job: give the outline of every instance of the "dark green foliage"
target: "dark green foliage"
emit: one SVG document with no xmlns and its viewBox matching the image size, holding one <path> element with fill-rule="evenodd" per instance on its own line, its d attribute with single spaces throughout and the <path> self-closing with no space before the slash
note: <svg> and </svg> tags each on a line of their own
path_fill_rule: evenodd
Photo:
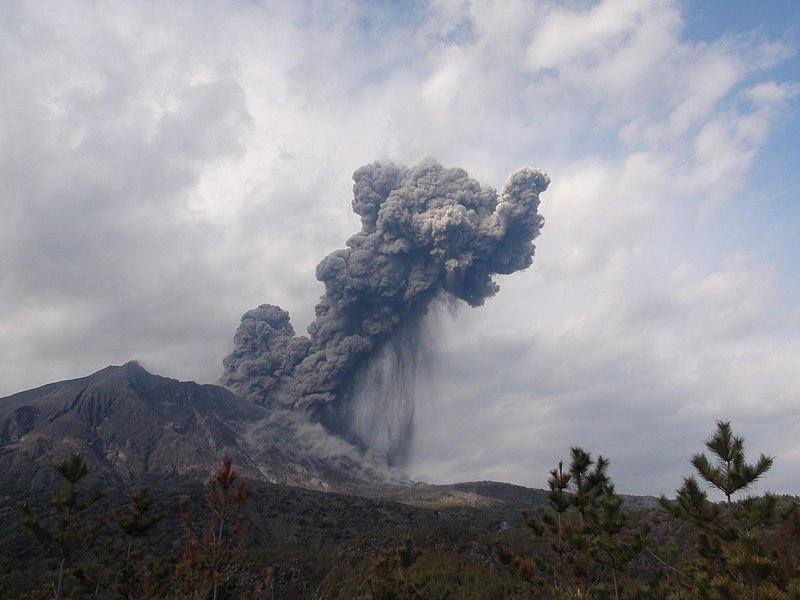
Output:
<svg viewBox="0 0 800 600">
<path fill-rule="evenodd" d="M 615 599 L 620 597 L 619 576 L 629 563 L 643 551 L 648 542 L 649 526 L 645 525 L 634 531 L 627 531 L 628 516 L 622 507 L 624 501 L 615 493 L 612 483 L 606 483 L 595 497 L 594 502 L 587 507 L 587 528 L 589 535 L 588 553 L 606 572 L 610 572 Z"/>
<path fill-rule="evenodd" d="M 117 525 L 130 538 L 126 552 L 126 556 L 130 556 L 134 541 L 145 534 L 164 518 L 164 513 L 149 515 L 149 510 L 154 503 L 154 499 L 151 495 L 148 487 L 142 487 L 130 498 L 130 506 L 127 513 L 120 509 L 114 509 Z"/>
<path fill-rule="evenodd" d="M 414 543 L 409 535 L 404 541 L 402 546 L 397 550 L 396 554 L 402 575 L 404 594 L 405 598 L 411 598 L 411 593 L 412 585 L 409 576 L 409 569 L 414 564 L 421 554 L 420 550 Z"/>
<path fill-rule="evenodd" d="M 184 497 L 179 500 L 179 509 L 186 539 L 182 558 L 176 566 L 178 589 L 189 597 L 218 599 L 224 597 L 232 597 L 238 573 L 237 558 L 246 546 L 252 523 L 244 514 L 244 505 L 251 494 L 246 483 L 232 467 L 232 459 L 225 457 L 221 466 L 213 473 L 209 483 L 209 488 L 204 498 L 210 513 L 210 520 L 200 536 L 196 534 L 194 521 L 188 510 L 188 499 Z"/>
<path fill-rule="evenodd" d="M 391 529 L 370 533 L 338 546 L 332 555 L 326 555 L 328 562 L 326 575 L 317 587 L 296 598 L 315 598 L 331 600 L 342 600 L 386 598 L 426 598 L 478 600 L 486 598 L 518 598 L 531 597 L 521 592 L 524 588 L 513 573 L 503 567 L 493 555 L 491 547 L 494 536 L 468 529 L 440 526 L 435 528 Z M 408 567 L 408 589 L 405 584 L 402 556 L 410 547 L 416 558 Z M 516 539 L 507 539 L 508 543 L 516 546 Z"/>
<path fill-rule="evenodd" d="M 701 489 L 695 477 L 689 476 L 683 478 L 683 485 L 676 492 L 675 501 L 671 501 L 662 495 L 660 502 L 663 507 L 675 516 L 685 520 L 700 528 L 721 527 L 719 520 L 721 511 L 718 505 L 709 502 L 707 492 Z"/>
<path fill-rule="evenodd" d="M 799 598 L 800 596 L 800 502 L 796 499 L 788 500 L 784 498 L 779 500 L 779 506 L 777 510 L 779 517 L 778 524 L 774 539 L 774 545 L 777 565 L 775 576 L 779 586 L 788 589 L 793 582 L 797 588 Z"/>
<path fill-rule="evenodd" d="M 108 550 L 115 559 L 110 566 L 107 587 L 111 593 L 122 599 L 145 597 L 158 578 L 156 574 L 160 568 L 148 559 L 135 543 L 148 534 L 166 516 L 163 512 L 152 514 L 152 508 L 155 500 L 147 487 L 143 487 L 131 496 L 129 506 L 124 509 L 117 508 L 113 510 L 117 526 L 125 536 L 121 544 L 111 544 Z"/>
<path fill-rule="evenodd" d="M 450 486 L 487 502 L 470 505 L 437 501 L 439 491 L 409 503 L 325 493 L 254 482 L 244 484 L 226 460 L 204 490 L 201 484 L 177 483 L 132 491 L 108 488 L 105 500 L 87 491 L 85 466 L 73 460 L 58 466 L 65 489 L 54 495 L 48 510 L 55 515 L 45 520 L 46 499 L 31 497 L 20 514 L 56 561 L 53 565 L 33 554 L 16 554 L 16 542 L 6 551 L 12 559 L 2 568 L 4 591 L 9 598 L 163 598 L 323 600 L 425 599 L 548 598 L 715 600 L 726 598 L 800 599 L 800 503 L 795 499 L 770 495 L 713 503 L 701 485 L 706 477 L 686 477 L 674 500 L 660 500 L 667 512 L 641 498 L 632 503 L 617 494 L 608 475 L 608 459 L 571 447 L 569 467 L 560 462 L 549 474 L 548 490 L 536 492 L 515 486 L 485 482 Z M 74 515 L 59 591 L 57 539 L 60 511 Z M 744 473 L 747 479 L 764 468 L 761 460 L 747 470 L 741 439 L 723 432 L 721 436 L 743 450 L 728 474 Z M 187 507 L 205 499 L 205 508 L 191 518 Z M 95 528 L 99 517 L 110 517 L 102 530 Z M 185 496 L 181 512 L 175 509 L 177 496 Z M 727 470 L 727 462 L 712 467 Z"/>
<path fill-rule="evenodd" d="M 549 551 L 527 559 L 498 543 L 495 548 L 498 558 L 515 569 L 525 580 L 537 586 L 542 597 L 585 597 L 590 594 L 620 598 L 621 583 L 619 578 L 630 562 L 644 551 L 648 537 L 648 526 L 633 528 L 628 525 L 628 513 L 623 510 L 623 499 L 616 494 L 607 473 L 609 462 L 603 455 L 594 460 L 590 453 L 578 447 L 572 447 L 569 472 L 564 471 L 562 461 L 549 474 L 548 506 L 540 508 L 535 517 L 524 513 L 526 526 L 535 533 L 548 541 Z"/>
<path fill-rule="evenodd" d="M 551 531 L 551 546 L 558 557 L 558 563 L 554 575 L 554 582 L 557 589 L 561 589 L 563 583 L 565 556 L 568 550 L 565 543 L 566 532 L 564 518 L 567 511 L 573 505 L 573 497 L 568 491 L 571 476 L 563 471 L 563 463 L 559 462 L 558 467 L 550 472 L 548 483 L 549 488 L 548 497 L 549 504 L 555 514 L 555 519 L 545 511 L 540 511 L 541 525 L 534 519 L 526 518 L 526 524 L 537 533 L 542 535 L 546 526 Z"/>
<path fill-rule="evenodd" d="M 593 463 L 590 454 L 579 447 L 573 447 L 570 449 L 571 459 L 569 473 L 575 487 L 574 498 L 574 503 L 578 510 L 581 521 L 581 526 L 588 505 L 592 482 L 589 481 L 589 469 Z"/>
<path fill-rule="evenodd" d="M 794 578 L 798 571 L 783 558 L 791 550 L 793 534 L 789 519 L 794 501 L 783 507 L 780 499 L 770 494 L 733 503 L 733 495 L 746 489 L 763 475 L 773 465 L 773 458 L 762 454 L 753 466 L 745 461 L 743 438 L 733 434 L 729 421 L 718 421 L 716 431 L 706 442 L 706 446 L 715 458 L 713 463 L 703 454 L 692 455 L 691 463 L 701 478 L 725 495 L 724 507 L 710 501 L 694 476 L 686 477 L 673 502 L 662 497 L 661 505 L 673 515 L 691 525 L 695 536 L 694 556 L 686 557 L 674 568 L 681 572 L 680 584 L 687 597 L 716 599 L 739 598 L 796 598 Z"/>
<path fill-rule="evenodd" d="M 747 489 L 769 470 L 773 463 L 773 457 L 761 454 L 757 462 L 753 465 L 746 463 L 744 453 L 744 439 L 733 434 L 729 421 L 717 421 L 717 428 L 714 434 L 706 441 L 705 445 L 715 458 L 713 463 L 703 454 L 696 454 L 692 456 L 691 463 L 703 479 L 724 493 L 727 501 L 727 517 L 729 526 L 732 521 L 732 497 L 735 493 Z"/>
<path fill-rule="evenodd" d="M 411 580 L 409 572 L 411 567 L 422 554 L 409 535 L 399 548 L 387 552 L 372 562 L 371 571 L 367 579 L 367 590 L 363 598 L 371 600 L 406 600 L 424 598 L 419 589 Z"/>
<path fill-rule="evenodd" d="M 79 483 L 88 473 L 88 466 L 80 454 L 75 453 L 55 467 L 66 483 L 66 488 L 52 494 L 51 503 L 53 514 L 49 522 L 36 514 L 27 502 L 23 502 L 19 507 L 22 523 L 47 550 L 59 558 L 58 574 L 52 584 L 54 598 L 60 599 L 64 590 L 65 568 L 72 565 L 78 574 L 84 573 L 83 567 L 74 560 L 78 555 L 91 549 L 104 524 L 103 520 L 99 519 L 89 522 L 82 518 L 85 511 L 104 496 L 99 490 L 84 496 L 79 488 Z"/>
</svg>

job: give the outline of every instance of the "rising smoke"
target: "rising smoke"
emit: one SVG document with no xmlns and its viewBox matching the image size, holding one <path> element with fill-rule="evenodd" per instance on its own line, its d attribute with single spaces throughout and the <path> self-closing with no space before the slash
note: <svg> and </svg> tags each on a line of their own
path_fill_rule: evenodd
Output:
<svg viewBox="0 0 800 600">
<path fill-rule="evenodd" d="M 353 210 L 361 217 L 362 229 L 346 241 L 347 248 L 330 253 L 317 265 L 316 278 L 325 284 L 325 292 L 316 307 L 316 319 L 308 328 L 309 337 L 296 336 L 287 312 L 268 303 L 245 313 L 234 338 L 235 349 L 225 359 L 221 383 L 238 394 L 272 408 L 297 410 L 363 449 L 375 450 L 391 463 L 401 460 L 410 438 L 414 403 L 414 385 L 425 354 L 423 319 L 435 298 L 450 297 L 478 307 L 499 290 L 492 276 L 512 273 L 530 266 L 543 219 L 538 213 L 539 194 L 547 188 L 550 179 L 540 170 L 524 168 L 512 174 L 501 194 L 470 179 L 464 169 L 446 169 L 430 158 L 411 168 L 373 163 L 354 172 Z"/>
</svg>

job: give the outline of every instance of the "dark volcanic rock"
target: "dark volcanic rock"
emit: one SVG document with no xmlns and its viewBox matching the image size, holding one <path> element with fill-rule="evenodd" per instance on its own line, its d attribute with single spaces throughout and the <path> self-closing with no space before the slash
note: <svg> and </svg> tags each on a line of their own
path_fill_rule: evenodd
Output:
<svg viewBox="0 0 800 600">
<path fill-rule="evenodd" d="M 87 377 L 55 383 L 0 399 L 0 461 L 7 467 L 2 475 L 2 488 L 8 492 L 50 486 L 56 476 L 53 466 L 73 452 L 81 452 L 90 464 L 93 476 L 111 484 L 153 483 L 164 479 L 187 478 L 205 479 L 226 455 L 232 457 L 235 468 L 250 478 L 314 488 L 345 491 L 378 478 L 350 457 L 322 455 L 298 434 L 294 424 L 218 386 L 183 382 L 151 374 L 134 361 L 121 366 L 111 366 Z"/>
</svg>

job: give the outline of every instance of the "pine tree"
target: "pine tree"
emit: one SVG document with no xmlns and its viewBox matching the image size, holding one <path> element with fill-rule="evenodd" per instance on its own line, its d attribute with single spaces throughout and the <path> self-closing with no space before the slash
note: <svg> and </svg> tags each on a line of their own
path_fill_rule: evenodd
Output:
<svg viewBox="0 0 800 600">
<path fill-rule="evenodd" d="M 53 493 L 51 503 L 55 513 L 54 521 L 51 525 L 34 513 L 28 502 L 22 503 L 19 508 L 23 525 L 30 530 L 36 539 L 47 548 L 57 554 L 60 560 L 57 579 L 53 584 L 54 598 L 58 600 L 62 597 L 65 569 L 69 563 L 79 552 L 91 549 L 104 524 L 102 518 L 86 524 L 82 520 L 82 514 L 104 496 L 101 491 L 97 491 L 83 498 L 78 484 L 89 472 L 87 464 L 80 453 L 72 453 L 69 458 L 56 466 L 57 471 L 65 481 L 66 489 Z"/>
<path fill-rule="evenodd" d="M 409 577 L 409 569 L 422 553 L 414 543 L 410 536 L 404 540 L 404 544 L 397 550 L 397 556 L 402 574 L 404 586 L 404 596 L 407 600 L 411 598 L 411 589 Z"/>
<path fill-rule="evenodd" d="M 571 457 L 569 471 L 575 490 L 574 500 L 579 512 L 580 526 L 582 527 L 588 501 L 589 490 L 588 489 L 589 468 L 593 463 L 590 453 L 579 447 L 573 447 L 570 449 Z"/>
<path fill-rule="evenodd" d="M 767 472 L 772 466 L 774 458 L 761 454 L 756 464 L 752 465 L 745 462 L 744 447 L 744 439 L 733 434 L 729 421 L 717 421 L 717 428 L 714 434 L 704 443 L 716 459 L 714 464 L 702 453 L 692 455 L 691 463 L 702 478 L 725 494 L 727 503 L 727 517 L 728 525 L 732 525 L 732 496 L 736 493 L 747 489 Z"/>
<path fill-rule="evenodd" d="M 400 600 L 400 582 L 398 578 L 398 572 L 399 558 L 396 552 L 388 552 L 372 562 L 371 573 L 366 583 L 368 588 L 366 595 L 357 599 L 359 600 Z"/>
<path fill-rule="evenodd" d="M 631 560 L 640 554 L 648 543 L 649 527 L 645 525 L 637 531 L 631 533 L 627 525 L 627 515 L 623 509 L 623 500 L 615 493 L 613 483 L 607 482 L 599 493 L 593 497 L 593 501 L 587 508 L 587 528 L 590 535 L 589 553 L 598 563 L 611 572 L 614 595 L 616 599 L 620 598 L 619 576 Z"/>
<path fill-rule="evenodd" d="M 695 476 L 684 477 L 682 486 L 676 492 L 676 499 L 671 501 L 662 496 L 660 504 L 673 515 L 692 524 L 697 530 L 696 547 L 699 557 L 696 564 L 689 563 L 690 586 L 694 589 L 706 589 L 710 598 L 722 598 L 759 597 L 760 592 L 767 593 L 769 597 L 775 597 L 775 585 L 767 581 L 777 569 L 776 554 L 767 551 L 768 543 L 763 534 L 775 519 L 777 499 L 769 494 L 759 498 L 749 498 L 734 506 L 733 495 L 750 487 L 773 465 L 773 458 L 762 453 L 754 466 L 745 461 L 744 438 L 733 434 L 729 421 L 717 421 L 715 433 L 704 443 L 713 456 L 714 461 L 699 453 L 692 456 L 690 461 L 700 477 L 725 495 L 724 508 L 710 500 Z"/>
<path fill-rule="evenodd" d="M 113 581 L 118 597 L 126 599 L 132 597 L 139 588 L 143 587 L 146 578 L 145 574 L 140 572 L 139 563 L 141 558 L 135 550 L 134 543 L 155 527 L 166 516 L 162 513 L 151 514 L 150 510 L 154 501 L 147 487 L 143 487 L 130 497 L 130 504 L 126 512 L 115 508 L 114 513 L 118 527 L 126 536 L 125 548 L 115 553 L 118 559 L 113 575 Z"/>
<path fill-rule="evenodd" d="M 177 567 L 178 580 L 183 589 L 193 597 L 204 598 L 210 595 L 215 600 L 219 599 L 223 583 L 231 582 L 237 556 L 245 547 L 253 523 L 244 516 L 244 505 L 251 493 L 237 471 L 232 468 L 232 459 L 225 457 L 221 466 L 213 473 L 209 482 L 209 489 L 205 495 L 205 502 L 211 513 L 210 521 L 199 539 L 195 534 L 193 519 L 188 510 L 188 500 L 184 497 L 179 500 L 179 509 L 186 539 L 183 556 Z"/>
<path fill-rule="evenodd" d="M 569 487 L 571 475 L 563 469 L 563 461 L 559 461 L 558 466 L 550 471 L 548 482 L 549 489 L 547 496 L 550 511 L 542 509 L 538 511 L 538 517 L 532 517 L 523 511 L 523 515 L 526 525 L 538 535 L 548 535 L 550 539 L 550 546 L 557 556 L 557 563 L 553 575 L 553 584 L 556 590 L 562 589 L 564 577 L 565 554 L 567 550 L 565 540 L 565 515 L 574 502 Z"/>
<path fill-rule="evenodd" d="M 537 566 L 548 575 L 552 591 L 558 597 L 582 597 L 610 572 L 614 595 L 619 599 L 620 589 L 619 575 L 631 560 L 642 552 L 648 537 L 647 527 L 634 531 L 628 526 L 622 500 L 616 493 L 608 475 L 609 460 L 600 454 L 595 462 L 590 453 L 578 447 L 572 447 L 569 471 L 565 471 L 562 462 L 549 473 L 547 498 L 549 506 L 539 510 L 535 517 L 523 512 L 526 525 L 538 535 L 548 538 L 551 550 L 555 553 L 556 565 L 549 567 L 537 558 L 526 560 L 498 543 L 494 546 L 501 561 L 514 565 L 518 573 L 531 582 L 536 582 L 534 570 Z"/>
</svg>

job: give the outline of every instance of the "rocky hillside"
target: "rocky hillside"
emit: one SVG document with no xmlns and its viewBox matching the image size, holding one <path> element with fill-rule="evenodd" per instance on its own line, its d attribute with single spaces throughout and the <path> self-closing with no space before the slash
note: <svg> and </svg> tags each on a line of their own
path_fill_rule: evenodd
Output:
<svg viewBox="0 0 800 600">
<path fill-rule="evenodd" d="M 52 466 L 74 452 L 81 452 L 86 458 L 94 475 L 109 484 L 153 483 L 163 480 L 180 478 L 205 479 L 226 454 L 232 458 L 237 469 L 252 479 L 327 490 L 348 491 L 381 478 L 344 453 L 321 452 L 315 445 L 313 432 L 300 433 L 292 423 L 218 386 L 183 382 L 151 374 L 134 361 L 121 366 L 111 366 L 83 378 L 55 383 L 0 399 L 0 461 L 7 467 L 2 477 L 3 488 L 10 491 L 51 486 L 56 474 Z"/>
</svg>

